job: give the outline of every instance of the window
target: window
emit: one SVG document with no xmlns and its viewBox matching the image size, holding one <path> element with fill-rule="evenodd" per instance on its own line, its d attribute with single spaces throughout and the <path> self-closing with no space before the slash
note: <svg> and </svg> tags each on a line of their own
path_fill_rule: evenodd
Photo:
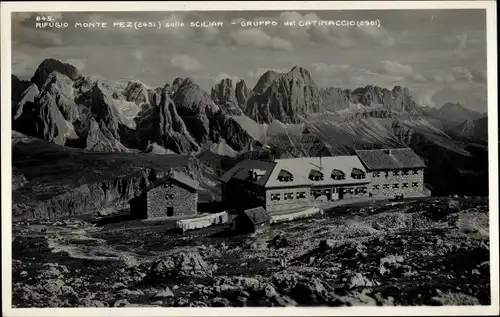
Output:
<svg viewBox="0 0 500 317">
<path fill-rule="evenodd" d="M 399 175 L 399 171 L 393 171 L 393 176 L 398 176 Z"/>
<path fill-rule="evenodd" d="M 271 201 L 279 201 L 280 199 L 280 194 L 271 194 Z"/>
<path fill-rule="evenodd" d="M 173 200 L 174 199 L 174 195 L 172 194 L 166 194 L 165 197 L 166 200 Z"/>
<path fill-rule="evenodd" d="M 319 172 L 321 171 L 316 170 L 312 169 L 314 170 L 311 170 L 309 175 L 309 179 L 315 181 L 320 181 L 324 179 L 323 173 Z"/>
<path fill-rule="evenodd" d="M 356 168 L 353 168 L 351 175 L 352 178 L 357 179 L 363 179 L 367 176 L 365 176 L 365 172 L 360 169 Z"/>
<path fill-rule="evenodd" d="M 173 184 L 171 183 L 165 183 L 163 187 L 166 188 L 173 188 Z"/>
<path fill-rule="evenodd" d="M 345 173 L 341 171 L 342 170 L 334 169 L 331 174 L 331 178 L 335 180 L 341 180 L 345 179 Z"/>
<path fill-rule="evenodd" d="M 412 187 L 418 187 L 418 182 L 413 182 L 412 185 Z"/>
<path fill-rule="evenodd" d="M 281 170 L 279 173 L 278 177 L 277 177 L 280 182 L 289 182 L 293 181 L 293 175 L 289 172 L 285 170 Z"/>
<path fill-rule="evenodd" d="M 408 188 L 408 183 L 403 183 L 402 186 L 402 188 Z"/>
<path fill-rule="evenodd" d="M 402 175 L 407 175 L 410 173 L 408 172 L 410 171 L 406 170 L 402 172 Z"/>
<path fill-rule="evenodd" d="M 373 185 L 373 188 L 377 190 L 379 190 L 379 185 Z"/>
<path fill-rule="evenodd" d="M 399 188 L 399 184 L 395 183 L 397 184 L 393 184 L 393 188 Z"/>
<path fill-rule="evenodd" d="M 385 189 L 389 189 L 389 184 L 383 184 L 383 188 Z"/>
<path fill-rule="evenodd" d="M 386 179 L 389 175 L 389 171 L 386 171 L 385 174 Z"/>
<path fill-rule="evenodd" d="M 366 193 L 366 188 L 364 187 L 358 187 L 360 188 L 356 188 L 355 193 L 355 194 L 359 194 Z"/>
<path fill-rule="evenodd" d="M 373 172 L 372 176 L 375 177 L 379 177 L 380 176 L 380 172 Z"/>
<path fill-rule="evenodd" d="M 302 199 L 306 198 L 306 193 L 304 192 L 297 192 L 297 196 L 296 194 L 297 199 Z"/>
<path fill-rule="evenodd" d="M 419 171 L 417 170 L 413 170 L 412 173 L 414 175 L 418 175 L 419 173 Z"/>
<path fill-rule="evenodd" d="M 293 198 L 293 193 L 284 193 L 284 200 L 292 200 Z"/>
</svg>

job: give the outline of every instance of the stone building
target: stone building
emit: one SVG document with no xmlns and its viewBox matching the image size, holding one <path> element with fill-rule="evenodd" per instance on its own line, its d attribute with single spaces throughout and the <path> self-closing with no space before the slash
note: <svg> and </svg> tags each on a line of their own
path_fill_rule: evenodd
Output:
<svg viewBox="0 0 500 317">
<path fill-rule="evenodd" d="M 277 211 L 297 208 L 308 206 L 314 201 L 328 201 L 368 195 L 367 186 L 370 180 L 357 156 L 312 157 L 285 159 L 278 159 L 272 162 L 251 160 L 240 162 L 221 177 L 223 201 L 231 208 L 238 208 L 243 205 L 247 208 L 258 206 L 264 206 L 267 211 Z"/>
<path fill-rule="evenodd" d="M 401 148 L 399 149 L 358 150 L 356 153 L 360 159 L 371 178 L 369 186 L 369 191 L 375 196 L 394 196 L 398 195 L 409 196 L 421 195 L 425 191 L 424 184 L 424 170 L 426 166 L 420 157 L 415 152 L 408 148 Z"/>
<path fill-rule="evenodd" d="M 316 201 L 333 201 L 350 198 L 373 196 L 382 196 L 393 197 L 397 195 L 424 195 L 423 174 L 425 163 L 409 148 L 401 149 L 356 151 L 356 155 L 345 156 L 313 157 L 278 159 L 271 161 L 248 160 L 238 163 L 220 178 L 222 185 L 222 198 L 227 208 L 250 208 L 262 206 L 269 212 L 307 207 Z"/>
<path fill-rule="evenodd" d="M 153 181 L 150 186 L 143 190 L 141 194 L 130 201 L 130 209 L 131 215 L 141 219 L 161 217 L 168 217 L 184 215 L 193 215 L 197 213 L 198 193 L 198 189 L 199 185 L 197 181 L 182 173 L 173 171 L 169 176 Z"/>
</svg>

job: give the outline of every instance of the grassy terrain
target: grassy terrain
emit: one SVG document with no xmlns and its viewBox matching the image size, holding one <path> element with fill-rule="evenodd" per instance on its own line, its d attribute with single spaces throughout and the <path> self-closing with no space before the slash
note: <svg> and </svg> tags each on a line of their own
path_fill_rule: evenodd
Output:
<svg viewBox="0 0 500 317">
<path fill-rule="evenodd" d="M 344 306 L 359 305 L 443 305 L 490 304 L 488 206 L 486 198 L 467 198 L 460 201 L 447 198 L 429 198 L 399 203 L 376 202 L 333 208 L 317 218 L 274 225 L 263 233 L 230 237 L 224 234 L 223 227 L 215 227 L 179 234 L 172 232 L 170 226 L 153 226 L 134 229 L 127 225 L 97 226 L 82 220 L 15 223 L 13 233 L 13 304 L 18 307 L 151 305 L 158 306 L 256 306 L 312 305 Z M 193 258 L 183 261 L 175 272 L 184 275 L 162 279 L 153 276 L 152 263 L 165 256 L 170 257 L 178 253 L 194 253 L 200 256 L 200 263 Z"/>
</svg>

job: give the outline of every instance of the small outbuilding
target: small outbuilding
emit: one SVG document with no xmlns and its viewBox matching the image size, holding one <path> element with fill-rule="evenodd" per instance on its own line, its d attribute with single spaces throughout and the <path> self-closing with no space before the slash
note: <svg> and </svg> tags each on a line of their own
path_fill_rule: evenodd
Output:
<svg viewBox="0 0 500 317">
<path fill-rule="evenodd" d="M 151 218 L 166 217 L 189 215 L 193 215 L 197 214 L 198 193 L 199 183 L 195 180 L 181 172 L 173 171 L 168 176 L 154 181 L 146 188 L 142 192 L 139 196 L 130 200 L 130 211 L 132 216 L 143 219 Z"/>
<path fill-rule="evenodd" d="M 260 232 L 266 229 L 270 224 L 272 218 L 266 210 L 262 207 L 255 207 L 257 208 L 248 209 L 241 212 L 239 214 L 233 221 L 231 225 L 232 229 L 240 233 L 249 233 Z"/>
</svg>

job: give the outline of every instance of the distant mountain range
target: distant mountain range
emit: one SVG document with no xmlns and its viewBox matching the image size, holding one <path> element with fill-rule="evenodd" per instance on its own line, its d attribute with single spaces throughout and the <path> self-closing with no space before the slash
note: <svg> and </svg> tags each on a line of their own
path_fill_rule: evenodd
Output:
<svg viewBox="0 0 500 317">
<path fill-rule="evenodd" d="M 72 65 L 53 59 L 46 59 L 39 65 L 30 81 L 23 81 L 12 75 L 12 126 L 15 131 L 60 145 L 101 152 L 115 152 L 201 155 L 207 152 L 236 158 L 273 150 L 273 155 L 294 156 L 352 153 L 353 149 L 409 146 L 424 157 L 433 172 L 429 172 L 429 182 L 444 192 L 447 185 L 466 191 L 462 185 L 452 184 L 463 177 L 465 171 L 474 171 L 467 176 L 487 173 L 487 163 L 472 160 L 478 152 L 487 151 L 487 117 L 460 105 L 448 103 L 439 108 L 421 107 L 414 101 L 408 88 L 397 86 L 391 89 L 374 86 L 361 87 L 353 90 L 336 88 L 318 88 L 308 71 L 295 65 L 288 73 L 268 71 L 262 75 L 253 89 L 249 89 L 243 79 L 234 84 L 230 79 L 224 79 L 213 87 L 209 93 L 203 90 L 190 78 L 178 78 L 162 87 L 152 88 L 139 81 L 113 85 L 83 75 Z M 452 175 L 443 180 L 438 179 L 445 164 Z"/>
</svg>

